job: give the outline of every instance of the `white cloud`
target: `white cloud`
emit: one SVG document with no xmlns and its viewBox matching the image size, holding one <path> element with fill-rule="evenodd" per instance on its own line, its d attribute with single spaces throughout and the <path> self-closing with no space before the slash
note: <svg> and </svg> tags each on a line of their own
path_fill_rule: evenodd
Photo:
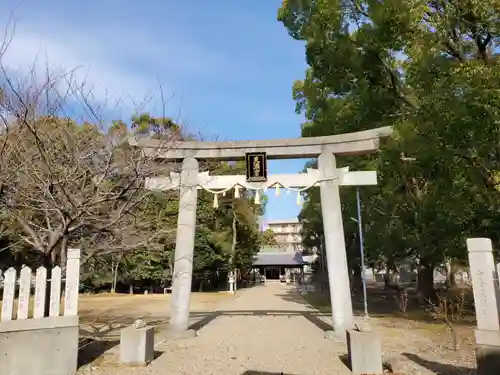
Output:
<svg viewBox="0 0 500 375">
<path fill-rule="evenodd" d="M 29 74 L 33 68 L 37 77 L 44 77 L 47 70 L 59 73 L 73 71 L 72 79 L 79 84 L 85 83 L 86 90 L 91 89 L 94 99 L 100 102 L 115 103 L 119 98 L 121 107 L 133 108 L 150 96 L 160 97 L 160 82 L 163 95 L 169 97 L 176 93 L 175 80 L 184 78 L 211 77 L 227 69 L 226 61 L 223 56 L 186 41 L 181 35 L 173 35 L 168 38 L 155 36 L 129 26 L 125 27 L 89 24 L 83 27 L 77 23 L 71 24 L 52 18 L 49 23 L 41 14 L 38 18 L 17 23 L 12 42 L 1 61 L 4 66 L 22 75 Z"/>
<path fill-rule="evenodd" d="M 131 96 L 144 95 L 151 89 L 155 82 L 151 80 L 151 77 L 141 76 L 122 68 L 119 63 L 100 51 L 91 48 L 87 49 L 81 47 L 89 44 L 84 40 L 74 38 L 70 43 L 66 40 L 44 38 L 34 33 L 18 33 L 13 40 L 3 58 L 3 65 L 22 75 L 28 74 L 32 68 L 38 77 L 43 77 L 47 69 L 55 74 L 73 71 L 74 84 L 85 84 L 88 89 L 92 89 L 92 93 L 96 100 L 103 102 L 107 99 L 115 99 L 120 98 L 125 100 Z"/>
</svg>

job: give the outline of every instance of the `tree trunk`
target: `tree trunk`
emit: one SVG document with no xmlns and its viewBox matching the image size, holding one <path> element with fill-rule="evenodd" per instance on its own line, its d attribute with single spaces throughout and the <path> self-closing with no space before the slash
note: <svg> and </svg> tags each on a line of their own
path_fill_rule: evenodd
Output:
<svg viewBox="0 0 500 375">
<path fill-rule="evenodd" d="M 116 266 L 115 270 L 113 272 L 113 278 L 112 282 L 111 293 L 116 293 L 117 278 L 118 272 L 118 267 Z"/>
<path fill-rule="evenodd" d="M 113 260 L 112 258 L 112 280 L 111 293 L 115 293 L 116 291 L 117 280 L 118 274 L 118 270 L 121 259 L 122 258 L 121 253 L 116 260 Z"/>
<path fill-rule="evenodd" d="M 50 292 L 49 292 L 51 287 L 52 269 L 54 263 L 53 260 L 53 253 L 49 254 L 51 255 L 45 254 L 44 255 L 42 260 L 42 264 L 45 269 L 46 269 L 47 273 L 46 289 L 44 305 L 44 316 L 48 318 L 50 311 Z M 63 289 L 64 288 L 61 288 L 61 293 Z"/>
<path fill-rule="evenodd" d="M 452 272 L 449 273 L 449 276 L 447 280 L 447 286 L 450 288 L 454 288 L 457 286 L 456 275 L 456 274 L 452 268 Z"/>
<path fill-rule="evenodd" d="M 390 285 L 391 285 L 389 276 L 387 272 L 383 274 L 383 278 L 384 284 L 385 289 L 389 289 Z"/>
<path fill-rule="evenodd" d="M 129 294 L 134 294 L 134 286 L 132 282 L 130 285 L 129 283 Z"/>
<path fill-rule="evenodd" d="M 386 288 L 390 288 L 398 285 L 399 283 L 397 276 L 393 271 L 386 271 L 383 275 L 384 284 Z"/>
<path fill-rule="evenodd" d="M 352 292 L 356 294 L 362 292 L 362 281 L 361 268 L 358 264 L 353 267 L 351 286 L 352 284 Z"/>
<path fill-rule="evenodd" d="M 389 271 L 389 269 L 386 269 L 386 271 L 383 276 L 384 284 L 384 288 L 389 291 L 395 291 L 398 293 L 404 292 L 404 288 L 400 286 L 395 273 L 393 272 L 395 271 Z"/>
<path fill-rule="evenodd" d="M 59 264 L 60 268 L 64 270 L 66 269 L 67 255 L 67 239 L 65 238 L 61 239 L 60 250 Z"/>
<path fill-rule="evenodd" d="M 232 230 L 232 237 L 231 254 L 230 258 L 229 267 L 230 270 L 234 270 L 234 291 L 236 291 L 236 287 L 237 283 L 236 284 L 237 276 L 237 271 L 235 268 L 236 249 L 237 243 L 237 222 L 234 204 L 234 202 L 232 207 L 233 211 Z"/>
<path fill-rule="evenodd" d="M 420 304 L 428 300 L 435 301 L 437 297 L 436 291 L 434 287 L 434 266 L 421 262 L 418 269 L 418 275 L 417 294 Z"/>
<path fill-rule="evenodd" d="M 114 262 L 112 259 L 111 269 L 112 267 L 112 277 L 110 293 L 115 293 L 115 283 L 114 266 Z"/>
<path fill-rule="evenodd" d="M 446 263 L 446 284 L 448 288 L 452 288 L 456 287 L 456 268 L 453 263 L 451 258 Z"/>
<path fill-rule="evenodd" d="M 170 278 L 172 282 L 173 280 L 173 269 L 174 271 L 173 258 L 172 260 L 173 256 L 171 254 L 168 259 L 168 263 L 170 274 Z"/>
</svg>

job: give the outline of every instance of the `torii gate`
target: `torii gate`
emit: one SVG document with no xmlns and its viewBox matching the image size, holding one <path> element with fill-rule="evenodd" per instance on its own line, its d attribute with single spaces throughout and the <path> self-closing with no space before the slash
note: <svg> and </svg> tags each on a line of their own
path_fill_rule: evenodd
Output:
<svg viewBox="0 0 500 375">
<path fill-rule="evenodd" d="M 332 312 L 333 331 L 336 336 L 344 338 L 345 329 L 351 329 L 353 325 L 353 314 L 339 191 L 339 186 L 377 185 L 376 171 L 364 171 L 348 172 L 336 168 L 336 155 L 361 155 L 376 151 L 379 146 L 379 139 L 390 135 L 393 131 L 389 126 L 370 130 L 329 136 L 257 141 L 209 142 L 187 141 L 174 144 L 163 148 L 161 140 L 151 139 L 130 139 L 130 145 L 141 147 L 146 156 L 174 160 L 182 160 L 182 169 L 180 174 L 172 174 L 171 178 L 165 177 L 151 178 L 146 181 L 146 188 L 157 190 L 180 189 L 180 196 L 170 317 L 169 322 L 169 333 L 178 337 L 195 335 L 188 330 L 189 320 L 196 221 L 197 192 L 199 188 L 211 189 L 227 189 L 237 186 L 253 189 L 263 189 L 277 185 L 302 188 L 319 184 L 320 189 Z M 265 152 L 268 159 L 318 158 L 318 170 L 310 169 L 307 173 L 279 175 L 271 175 L 266 182 L 247 183 L 245 176 L 211 176 L 206 172 L 200 174 L 198 160 L 214 159 L 224 161 L 235 161 L 244 159 L 246 153 Z"/>
</svg>

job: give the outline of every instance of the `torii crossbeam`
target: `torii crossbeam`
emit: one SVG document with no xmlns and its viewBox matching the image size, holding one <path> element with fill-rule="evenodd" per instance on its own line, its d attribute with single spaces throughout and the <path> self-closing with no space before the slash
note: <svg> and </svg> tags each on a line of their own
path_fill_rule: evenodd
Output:
<svg viewBox="0 0 500 375">
<path fill-rule="evenodd" d="M 198 189 L 205 188 L 212 190 L 226 189 L 238 185 L 242 187 L 254 190 L 263 189 L 277 185 L 295 188 L 302 188 L 314 185 L 316 183 L 320 184 L 320 173 L 318 169 L 308 169 L 307 173 L 285 174 L 276 174 L 268 176 L 268 182 L 247 182 L 245 176 L 239 175 L 221 175 L 219 176 L 209 175 L 209 172 L 202 172 L 198 174 Z M 338 186 L 356 186 L 377 185 L 377 176 L 376 171 L 363 171 L 345 172 L 338 168 Z M 162 191 L 180 188 L 181 184 L 181 178 L 179 173 L 171 172 L 169 177 L 163 177 L 147 178 L 145 188 L 151 190 L 158 190 Z"/>
</svg>

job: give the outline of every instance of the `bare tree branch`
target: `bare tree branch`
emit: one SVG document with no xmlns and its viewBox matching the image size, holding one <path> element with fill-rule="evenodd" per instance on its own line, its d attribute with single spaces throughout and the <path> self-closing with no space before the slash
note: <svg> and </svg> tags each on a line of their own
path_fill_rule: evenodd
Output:
<svg viewBox="0 0 500 375">
<path fill-rule="evenodd" d="M 98 106 L 93 104 L 91 91 L 87 91 L 85 82 L 75 83 L 75 70 L 59 74 L 52 74 L 46 66 L 42 83 L 38 81 L 33 67 L 25 84 L 18 83 L 2 63 L 1 56 L 5 42 L 0 47 L 0 119 L 2 128 L 0 134 L 0 201 L 2 213 L 9 218 L 16 243 L 35 248 L 47 258 L 54 259 L 66 246 L 81 247 L 85 257 L 132 250 L 141 247 L 161 247 L 165 239 L 173 240 L 172 227 L 164 228 L 159 217 L 158 222 L 153 222 L 146 212 L 152 198 L 152 192 L 144 190 L 146 178 L 162 174 L 167 176 L 174 166 L 158 160 L 155 155 L 147 157 L 137 148 L 128 145 L 129 128 L 120 122 L 105 126 Z M 149 118 L 150 126 L 147 130 L 137 127 L 136 131 L 154 135 L 164 148 L 179 140 L 179 128 L 170 120 Z M 79 123 L 62 115 L 66 109 L 79 104 L 90 119 Z M 165 106 L 165 100 L 162 92 L 162 102 Z"/>
</svg>

